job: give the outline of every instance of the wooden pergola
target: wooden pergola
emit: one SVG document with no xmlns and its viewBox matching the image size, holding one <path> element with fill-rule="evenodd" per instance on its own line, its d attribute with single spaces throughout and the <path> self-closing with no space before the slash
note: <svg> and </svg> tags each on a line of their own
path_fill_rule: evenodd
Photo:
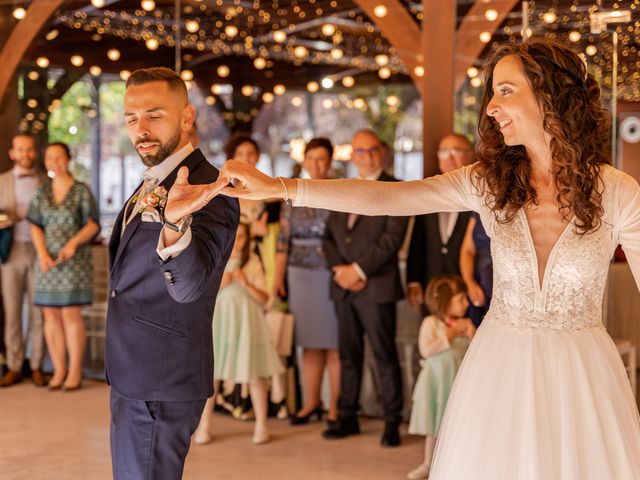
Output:
<svg viewBox="0 0 640 480">
<path fill-rule="evenodd" d="M 213 81 L 232 83 L 234 95 L 233 108 L 257 110 L 263 104 L 261 95 L 242 95 L 242 86 L 249 84 L 267 93 L 281 83 L 292 89 L 309 89 L 309 84 L 330 77 L 337 85 L 346 76 L 355 77 L 360 85 L 384 82 L 413 82 L 423 98 L 423 143 L 425 176 L 437 173 L 435 150 L 440 137 L 453 130 L 456 94 L 465 82 L 469 67 L 480 66 L 482 57 L 490 48 L 491 40 L 520 39 L 522 1 L 512 0 L 343 0 L 179 0 L 181 8 L 176 11 L 174 0 L 156 0 L 146 12 L 137 0 L 34 0 L 26 6 L 26 20 L 16 21 L 12 16 L 14 0 L 0 0 L 0 125 L 4 132 L 15 132 L 18 119 L 16 76 L 21 64 L 34 65 L 38 57 L 46 57 L 49 66 L 64 66 L 66 72 L 48 92 L 48 102 L 58 98 L 92 66 L 102 72 L 116 73 L 152 65 L 161 65 L 188 70 L 194 82 L 208 91 Z M 586 45 L 594 40 L 586 31 L 591 0 L 539 0 L 535 6 L 558 17 L 551 35 L 567 35 L 580 22 L 581 44 Z M 70 56 L 82 53 L 82 65 L 69 66 Z M 104 55 L 108 49 L 116 49 L 120 55 L 116 62 Z M 9 134 L 0 138 L 0 150 L 7 151 Z M 561 17 L 562 11 L 577 12 L 576 20 L 566 14 Z M 174 54 L 176 42 L 181 45 L 181 53 Z M 228 68 L 223 79 L 221 67 Z M 277 38 L 282 31 L 286 40 Z"/>
</svg>

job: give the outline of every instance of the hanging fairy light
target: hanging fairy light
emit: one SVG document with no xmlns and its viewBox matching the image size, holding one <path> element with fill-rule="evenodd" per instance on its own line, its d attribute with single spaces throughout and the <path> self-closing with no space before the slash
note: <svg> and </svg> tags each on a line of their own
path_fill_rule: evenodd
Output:
<svg viewBox="0 0 640 480">
<path fill-rule="evenodd" d="M 549 10 L 543 14 L 543 21 L 548 24 L 552 24 L 553 23 L 557 20 L 557 16 L 555 12 L 553 10 Z"/>
<path fill-rule="evenodd" d="M 38 72 L 34 70 L 31 70 L 27 75 L 28 79 L 34 81 L 38 80 L 39 76 L 40 76 Z"/>
<path fill-rule="evenodd" d="M 187 31 L 191 33 L 195 33 L 199 31 L 200 27 L 200 25 L 198 21 L 194 20 L 189 20 L 185 22 L 185 27 Z"/>
<path fill-rule="evenodd" d="M 482 84 L 482 80 L 478 75 L 470 80 L 470 84 L 475 88 L 477 88 L 481 86 Z"/>
<path fill-rule="evenodd" d="M 333 106 L 333 101 L 330 99 L 324 99 L 322 102 L 322 104 L 323 108 L 328 109 L 332 108 Z"/>
<path fill-rule="evenodd" d="M 229 25 L 225 27 L 225 33 L 229 38 L 233 38 L 238 35 L 238 31 L 239 32 L 237 27 L 233 25 Z"/>
<path fill-rule="evenodd" d="M 479 34 L 479 38 L 482 43 L 486 43 L 490 42 L 492 37 L 491 33 L 487 31 L 484 31 Z"/>
<path fill-rule="evenodd" d="M 485 18 L 489 21 L 495 21 L 498 17 L 499 15 L 497 10 L 493 9 L 487 9 L 485 12 Z"/>
<path fill-rule="evenodd" d="M 388 79 L 391 75 L 391 71 L 388 67 L 384 67 L 380 69 L 379 68 L 378 73 L 379 77 L 383 79 Z"/>
<path fill-rule="evenodd" d="M 311 82 L 308 82 L 306 87 L 307 89 L 310 93 L 314 93 L 318 91 L 319 89 L 319 85 L 318 83 L 314 81 L 309 81 Z"/>
<path fill-rule="evenodd" d="M 338 60 L 342 58 L 344 54 L 343 50 L 339 48 L 334 48 L 330 50 L 330 55 L 334 60 Z"/>
<path fill-rule="evenodd" d="M 205 99 L 206 104 L 210 106 L 214 105 L 216 101 L 215 102 L 215 97 L 211 96 L 207 96 Z"/>
<path fill-rule="evenodd" d="M 425 73 L 424 67 L 419 65 L 414 68 L 414 74 L 418 77 L 423 77 Z"/>
<path fill-rule="evenodd" d="M 131 72 L 130 71 L 125 69 L 126 70 L 121 70 L 119 74 L 120 78 L 124 81 L 127 81 L 131 74 Z"/>
<path fill-rule="evenodd" d="M 101 75 L 102 71 L 101 67 L 95 65 L 90 67 L 89 71 L 92 76 L 97 77 Z"/>
<path fill-rule="evenodd" d="M 479 71 L 478 68 L 471 66 L 473 67 L 469 67 L 466 72 L 468 77 L 470 78 L 474 78 L 478 76 L 479 75 Z"/>
<path fill-rule="evenodd" d="M 228 66 L 224 65 L 219 65 L 216 71 L 219 77 L 224 78 L 228 77 L 230 73 L 230 70 Z"/>
<path fill-rule="evenodd" d="M 383 54 L 378 54 L 374 58 L 377 65 L 382 66 L 386 66 L 389 62 L 389 58 L 387 55 Z"/>
<path fill-rule="evenodd" d="M 91 4 L 96 8 L 100 8 L 104 7 L 105 3 L 105 0 L 91 0 Z"/>
<path fill-rule="evenodd" d="M 120 51 L 114 48 L 109 50 L 108 49 L 107 56 L 111 61 L 118 61 L 121 55 Z"/>
<path fill-rule="evenodd" d="M 585 52 L 586 50 L 587 55 L 592 56 L 594 56 L 597 52 L 597 50 L 596 46 L 592 45 L 588 45 L 590 46 L 587 46 Z"/>
<path fill-rule="evenodd" d="M 211 88 L 211 92 L 215 95 L 219 95 L 222 93 L 223 89 L 223 87 L 222 86 L 218 84 L 214 84 Z"/>
<path fill-rule="evenodd" d="M 362 98 L 356 98 L 353 102 L 355 108 L 359 109 L 360 110 L 364 110 L 366 107 L 366 101 Z"/>
<path fill-rule="evenodd" d="M 400 102 L 399 98 L 395 95 L 389 95 L 386 99 L 386 104 L 390 107 L 397 107 L 400 103 Z"/>
<path fill-rule="evenodd" d="M 379 18 L 382 18 L 387 15 L 387 10 L 386 6 L 382 5 L 379 5 L 375 6 L 373 11 L 375 16 Z"/>
<path fill-rule="evenodd" d="M 45 35 L 45 37 L 47 41 L 51 41 L 58 37 L 59 33 L 59 30 L 55 29 L 51 30 Z"/>
<path fill-rule="evenodd" d="M 154 38 L 149 38 L 145 43 L 147 49 L 152 50 L 152 51 L 157 49 L 159 47 L 159 43 L 158 39 Z"/>
<path fill-rule="evenodd" d="M 36 61 L 37 66 L 41 68 L 46 68 L 48 67 L 50 63 L 48 58 L 43 56 L 37 58 Z"/>
<path fill-rule="evenodd" d="M 12 13 L 14 18 L 18 19 L 16 20 L 21 20 L 25 18 L 27 13 L 25 9 L 21 7 L 18 7 L 14 9 Z"/>
<path fill-rule="evenodd" d="M 194 76 L 193 72 L 190 70 L 186 69 L 181 71 L 180 75 L 183 81 L 184 80 L 185 82 L 189 82 L 193 80 Z"/>
<path fill-rule="evenodd" d="M 276 84 L 278 85 L 275 85 L 273 90 L 276 95 L 282 95 L 286 92 L 286 88 L 285 86 L 281 84 Z"/>
<path fill-rule="evenodd" d="M 342 85 L 347 88 L 351 88 L 355 84 L 355 80 L 354 77 L 350 76 L 346 76 L 342 78 Z"/>
<path fill-rule="evenodd" d="M 305 58 L 309 53 L 308 49 L 306 47 L 302 46 L 296 46 L 294 50 L 294 56 L 301 59 L 301 58 Z"/>
<path fill-rule="evenodd" d="M 331 78 L 327 77 L 326 77 L 321 80 L 321 84 L 323 88 L 328 89 L 332 88 L 334 86 L 334 82 Z"/>
<path fill-rule="evenodd" d="M 322 32 L 325 36 L 329 37 L 333 36 L 336 31 L 336 27 L 332 24 L 327 23 L 322 26 Z"/>
<path fill-rule="evenodd" d="M 279 43 L 284 43 L 282 42 L 286 41 L 287 35 L 284 31 L 280 30 L 273 32 L 273 37 L 275 41 Z"/>
<path fill-rule="evenodd" d="M 254 87 L 249 85 L 245 85 L 241 88 L 241 92 L 243 96 L 249 97 L 253 95 L 255 91 Z"/>
<path fill-rule="evenodd" d="M 291 104 L 295 107 L 298 107 L 302 105 L 303 101 L 302 97 L 298 96 L 294 96 L 291 100 Z"/>
<path fill-rule="evenodd" d="M 142 0 L 141 3 L 141 7 L 146 11 L 150 12 L 154 10 L 156 6 L 154 0 Z"/>
<path fill-rule="evenodd" d="M 71 64 L 77 67 L 78 67 L 82 66 L 84 62 L 84 58 L 80 55 L 73 55 L 70 59 Z"/>
<path fill-rule="evenodd" d="M 569 40 L 574 43 L 580 42 L 581 36 L 580 32 L 576 31 L 571 31 L 569 34 Z"/>
<path fill-rule="evenodd" d="M 262 57 L 257 57 L 256 59 L 255 57 L 253 64 L 256 69 L 261 70 L 265 68 L 267 63 L 266 59 Z"/>
<path fill-rule="evenodd" d="M 274 100 L 274 94 L 270 92 L 266 92 L 262 95 L 262 99 L 264 103 L 268 104 L 273 102 Z"/>
</svg>

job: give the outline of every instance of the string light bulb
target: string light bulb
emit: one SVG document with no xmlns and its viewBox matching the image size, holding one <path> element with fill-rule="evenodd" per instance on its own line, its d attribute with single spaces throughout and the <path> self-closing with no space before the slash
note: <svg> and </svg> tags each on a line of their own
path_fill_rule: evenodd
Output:
<svg viewBox="0 0 640 480">
<path fill-rule="evenodd" d="M 354 77 L 350 76 L 346 76 L 342 78 L 342 85 L 347 88 L 351 88 L 355 84 L 355 80 Z"/>
<path fill-rule="evenodd" d="M 26 11 L 25 9 L 21 7 L 18 7 L 14 9 L 12 13 L 14 18 L 21 20 L 25 18 L 26 16 Z"/>
<path fill-rule="evenodd" d="M 36 60 L 36 64 L 41 68 L 46 68 L 48 67 L 50 63 L 48 58 L 43 56 L 42 57 L 38 57 Z"/>
<path fill-rule="evenodd" d="M 224 78 L 228 77 L 230 73 L 230 70 L 228 66 L 224 65 L 219 65 L 216 71 L 219 77 Z"/>
<path fill-rule="evenodd" d="M 154 0 L 142 0 L 141 2 L 141 6 L 145 11 L 150 12 L 154 10 L 156 6 Z"/>
<path fill-rule="evenodd" d="M 109 50 L 108 49 L 107 56 L 111 61 L 118 61 L 121 55 L 120 51 L 114 48 Z"/>
</svg>

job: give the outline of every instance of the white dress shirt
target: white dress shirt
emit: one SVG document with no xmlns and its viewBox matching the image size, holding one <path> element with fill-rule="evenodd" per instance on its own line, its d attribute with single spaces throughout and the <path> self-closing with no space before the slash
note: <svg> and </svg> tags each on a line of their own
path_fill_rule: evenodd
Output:
<svg viewBox="0 0 640 480">
<path fill-rule="evenodd" d="M 14 241 L 25 242 L 32 242 L 31 231 L 31 223 L 26 218 L 30 203 L 39 185 L 40 181 L 37 175 L 33 170 L 25 171 L 14 166 L 13 170 L 15 185 L 15 213 L 18 219 L 14 225 L 13 232 L 13 237 Z"/>
</svg>

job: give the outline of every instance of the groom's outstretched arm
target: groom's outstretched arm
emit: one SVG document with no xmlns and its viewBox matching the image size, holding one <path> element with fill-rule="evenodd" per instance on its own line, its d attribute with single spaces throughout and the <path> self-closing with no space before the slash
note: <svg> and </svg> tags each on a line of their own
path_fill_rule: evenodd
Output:
<svg viewBox="0 0 640 480">
<path fill-rule="evenodd" d="M 239 219 L 239 206 L 237 200 L 226 196 L 216 196 L 201 208 L 192 213 L 193 218 L 189 231 L 190 238 L 188 244 L 173 256 L 159 262 L 160 267 L 164 276 L 168 292 L 175 301 L 182 303 L 188 303 L 197 300 L 206 292 L 213 294 L 217 291 L 221 276 L 229 257 L 234 241 Z M 215 284 L 211 283 L 212 276 L 216 278 Z M 160 234 L 165 235 L 166 231 Z"/>
</svg>

